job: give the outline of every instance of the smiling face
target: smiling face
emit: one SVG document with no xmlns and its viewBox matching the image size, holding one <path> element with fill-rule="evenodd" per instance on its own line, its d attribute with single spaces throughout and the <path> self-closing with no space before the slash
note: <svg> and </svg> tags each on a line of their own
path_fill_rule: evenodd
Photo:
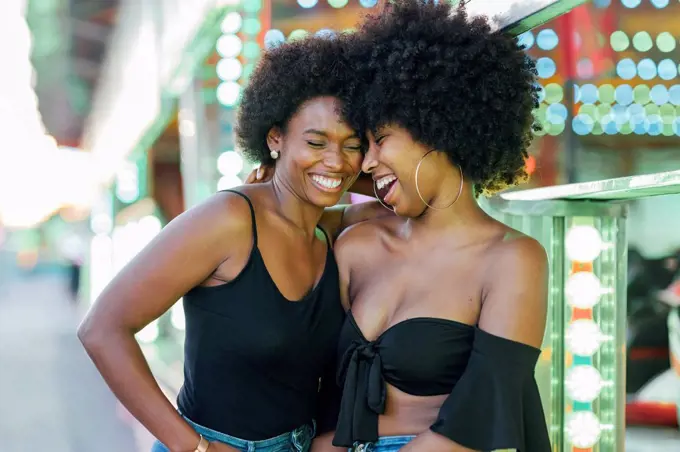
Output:
<svg viewBox="0 0 680 452">
<path fill-rule="evenodd" d="M 398 215 L 409 217 L 418 217 L 425 211 L 426 206 L 420 198 L 416 186 L 416 171 L 418 164 L 422 161 L 418 176 L 418 188 L 424 199 L 430 201 L 437 196 L 442 177 L 450 172 L 452 166 L 444 154 L 437 152 L 430 153 L 427 157 L 423 158 L 430 150 L 427 146 L 414 140 L 408 131 L 398 126 L 389 125 L 379 129 L 375 134 L 368 132 L 369 148 L 364 158 L 362 166 L 363 171 L 372 175 L 374 181 L 376 194 L 384 203 L 392 207 Z"/>
<path fill-rule="evenodd" d="M 351 185 L 360 171 L 362 162 L 361 141 L 359 135 L 346 124 L 339 115 L 339 101 L 332 97 L 316 97 L 302 104 L 290 119 L 284 130 L 272 129 L 268 136 L 269 149 L 280 151 L 280 156 L 276 164 L 276 177 L 301 198 L 319 207 L 329 207 L 335 205 L 343 194 Z"/>
</svg>

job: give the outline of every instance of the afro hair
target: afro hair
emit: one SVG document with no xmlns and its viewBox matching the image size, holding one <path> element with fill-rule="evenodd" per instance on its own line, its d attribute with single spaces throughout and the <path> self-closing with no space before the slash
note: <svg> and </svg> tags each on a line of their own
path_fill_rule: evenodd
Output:
<svg viewBox="0 0 680 452">
<path fill-rule="evenodd" d="M 493 30 L 490 22 L 484 17 L 468 18 L 462 4 L 457 7 L 445 0 L 394 0 L 388 2 L 380 14 L 368 15 L 350 40 L 349 53 L 356 67 L 356 77 L 362 83 L 361 96 L 355 96 L 345 104 L 345 113 L 353 124 L 360 124 L 368 130 L 375 131 L 388 124 L 395 124 L 406 129 L 416 141 L 447 154 L 451 162 L 461 166 L 463 173 L 475 183 L 475 193 L 489 195 L 527 180 L 525 162 L 536 124 L 532 111 L 538 106 L 538 92 L 535 65 L 514 38 L 504 33 Z"/>
<path fill-rule="evenodd" d="M 355 69 L 346 57 L 346 40 L 343 35 L 331 37 L 312 36 L 282 44 L 267 51 L 256 67 L 243 94 L 236 123 L 236 138 L 239 149 L 247 159 L 265 164 L 273 164 L 267 141 L 267 134 L 272 127 L 279 127 L 285 132 L 288 122 L 303 103 L 315 97 L 330 96 L 338 98 L 343 106 L 358 88 L 354 74 Z"/>
</svg>

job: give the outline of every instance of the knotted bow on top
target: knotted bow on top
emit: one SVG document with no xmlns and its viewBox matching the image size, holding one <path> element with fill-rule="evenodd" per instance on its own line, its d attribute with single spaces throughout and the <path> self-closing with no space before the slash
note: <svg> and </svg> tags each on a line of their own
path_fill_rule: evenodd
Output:
<svg viewBox="0 0 680 452">
<path fill-rule="evenodd" d="M 344 354 L 338 371 L 337 380 L 339 386 L 343 387 L 343 394 L 334 442 L 335 446 L 351 447 L 355 441 L 368 442 L 378 440 L 378 416 L 384 413 L 386 394 L 385 382 L 382 373 L 382 363 L 379 351 L 379 345 L 375 342 L 354 340 Z"/>
</svg>

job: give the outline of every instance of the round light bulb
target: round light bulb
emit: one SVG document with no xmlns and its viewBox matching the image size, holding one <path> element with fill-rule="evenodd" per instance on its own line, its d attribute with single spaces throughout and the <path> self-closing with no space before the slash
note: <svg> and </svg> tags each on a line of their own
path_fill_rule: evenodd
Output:
<svg viewBox="0 0 680 452">
<path fill-rule="evenodd" d="M 216 66 L 216 72 L 219 78 L 224 81 L 235 81 L 239 79 L 242 73 L 242 64 L 238 59 L 234 58 L 226 58 L 219 61 Z"/>
<path fill-rule="evenodd" d="M 241 28 L 243 21 L 241 14 L 237 12 L 231 12 L 225 16 L 221 24 L 221 31 L 226 34 L 233 33 L 237 33 Z"/>
<path fill-rule="evenodd" d="M 597 229 L 591 226 L 576 226 L 571 228 L 566 237 L 566 251 L 568 256 L 572 261 L 583 262 L 590 262 L 596 259 L 603 249 L 603 243 L 600 234 Z"/>
<path fill-rule="evenodd" d="M 598 302 L 602 293 L 602 288 L 599 279 L 592 272 L 577 272 L 570 275 L 566 283 L 565 290 L 568 302 L 570 306 L 581 309 L 589 309 L 595 306 Z"/>
<path fill-rule="evenodd" d="M 573 446 L 583 449 L 591 448 L 598 442 L 601 434 L 601 425 L 599 420 L 595 414 L 589 411 L 582 411 L 578 412 L 574 412 L 568 417 L 565 428 L 568 437 Z"/>
<path fill-rule="evenodd" d="M 594 321 L 582 319 L 571 322 L 568 326 L 565 335 L 565 339 L 568 350 L 575 355 L 584 356 L 592 356 L 598 351 L 604 339 L 601 331 L 599 327 Z"/>
<path fill-rule="evenodd" d="M 243 47 L 243 44 L 239 37 L 233 34 L 226 34 L 219 37 L 216 44 L 216 49 L 219 55 L 223 58 L 233 58 L 239 55 Z"/>
<path fill-rule="evenodd" d="M 241 86 L 235 82 L 232 81 L 228 82 L 223 82 L 218 85 L 216 94 L 218 100 L 222 105 L 229 106 L 233 106 L 237 103 L 241 93 Z"/>
<path fill-rule="evenodd" d="M 602 378 L 597 369 L 589 365 L 579 365 L 571 368 L 567 374 L 565 383 L 567 391 L 572 400 L 585 403 L 589 403 L 596 399 L 599 395 L 603 384 Z"/>
<path fill-rule="evenodd" d="M 224 152 L 218 157 L 217 166 L 220 173 L 225 176 L 232 175 L 236 176 L 242 171 L 244 162 L 240 154 L 234 151 L 228 151 Z"/>
</svg>

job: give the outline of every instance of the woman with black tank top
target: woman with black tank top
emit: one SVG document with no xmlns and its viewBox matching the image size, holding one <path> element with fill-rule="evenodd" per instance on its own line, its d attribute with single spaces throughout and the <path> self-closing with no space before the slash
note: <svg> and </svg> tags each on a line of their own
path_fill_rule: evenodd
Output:
<svg viewBox="0 0 680 452">
<path fill-rule="evenodd" d="M 349 227 L 338 239 L 334 250 L 339 264 L 341 297 L 348 313 L 339 341 L 338 380 L 344 391 L 334 445 L 358 452 L 449 452 L 513 449 L 522 452 L 549 452 L 551 447 L 534 372 L 544 334 L 547 298 L 547 258 L 541 244 L 489 217 L 475 201 L 479 194 L 491 194 L 525 179 L 525 165 L 537 101 L 535 68 L 513 37 L 493 31 L 485 18 L 468 19 L 463 11 L 444 1 L 393 0 L 382 14 L 365 19 L 349 49 L 360 80 L 371 80 L 346 107 L 353 122 L 364 123 L 369 133 L 369 148 L 361 168 L 372 175 L 378 199 L 396 214 Z"/>
<path fill-rule="evenodd" d="M 353 88 L 353 68 L 345 58 L 342 39 L 307 38 L 266 52 L 244 93 L 239 115 L 237 137 L 245 155 L 277 167 L 276 175 L 270 182 L 221 192 L 172 221 L 105 289 L 78 330 L 80 340 L 114 393 L 131 413 L 158 439 L 153 451 L 252 451 L 271 452 L 308 450 L 314 434 L 334 430 L 339 401 L 335 383 L 335 355 L 338 333 L 346 315 L 340 303 L 337 269 L 330 240 L 345 226 L 373 215 L 369 207 L 356 206 L 328 213 L 319 225 L 324 208 L 335 205 L 359 174 L 362 157 L 362 139 L 337 113 Z M 155 381 L 133 335 L 169 309 L 182 296 L 184 300 L 186 327 L 184 385 L 178 397 L 178 410 L 169 402 Z"/>
</svg>

